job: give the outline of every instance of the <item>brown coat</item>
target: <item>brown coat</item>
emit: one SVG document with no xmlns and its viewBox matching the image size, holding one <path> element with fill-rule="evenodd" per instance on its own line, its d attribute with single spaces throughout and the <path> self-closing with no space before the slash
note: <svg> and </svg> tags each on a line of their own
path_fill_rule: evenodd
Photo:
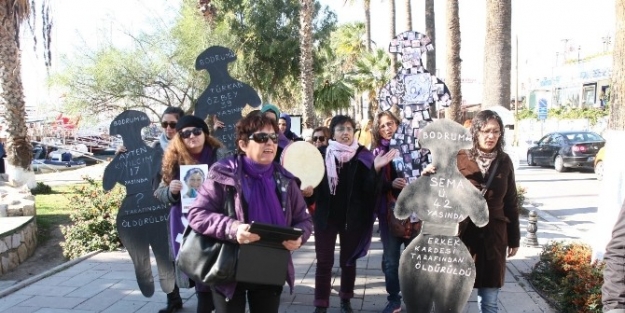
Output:
<svg viewBox="0 0 625 313">
<path fill-rule="evenodd" d="M 461 223 L 460 237 L 468 248 L 475 262 L 476 272 L 475 288 L 494 288 L 503 286 L 506 268 L 507 247 L 519 248 L 520 239 L 519 216 L 517 204 L 517 194 L 513 164 L 509 156 L 505 153 L 498 156 L 499 162 L 496 174 L 485 196 L 489 210 L 489 222 L 484 228 L 478 228 L 468 219 Z M 458 153 L 457 159 L 458 169 L 476 188 L 481 189 L 488 179 L 489 171 L 484 177 L 481 173 L 476 162 L 468 157 L 468 152 L 464 150 Z"/>
</svg>

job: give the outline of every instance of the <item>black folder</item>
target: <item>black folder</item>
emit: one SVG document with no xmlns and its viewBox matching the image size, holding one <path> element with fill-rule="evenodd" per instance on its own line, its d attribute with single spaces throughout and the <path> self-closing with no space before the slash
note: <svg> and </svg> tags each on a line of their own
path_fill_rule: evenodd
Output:
<svg viewBox="0 0 625 313">
<path fill-rule="evenodd" d="M 260 240 L 250 244 L 244 244 L 240 245 L 237 265 L 236 278 L 237 281 L 250 283 L 283 286 L 286 280 L 287 270 L 290 253 L 281 243 L 286 240 L 295 240 L 300 237 L 303 233 L 301 229 L 290 227 L 285 227 L 267 224 L 252 222 L 249 231 L 258 234 L 261 238 Z"/>
</svg>

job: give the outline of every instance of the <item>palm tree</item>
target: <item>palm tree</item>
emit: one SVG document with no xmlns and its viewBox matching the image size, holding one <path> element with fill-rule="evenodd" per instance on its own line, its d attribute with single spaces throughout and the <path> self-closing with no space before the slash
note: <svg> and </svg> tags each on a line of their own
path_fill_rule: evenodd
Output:
<svg viewBox="0 0 625 313">
<path fill-rule="evenodd" d="M 6 149 L 8 163 L 14 170 L 12 180 L 19 185 L 29 182 L 34 182 L 34 175 L 30 168 L 32 157 L 32 147 L 27 135 L 27 129 L 25 121 L 26 116 L 24 94 L 21 76 L 20 42 L 19 40 L 21 24 L 28 19 L 33 3 L 28 0 L 0 0 L 0 87 L 1 93 L 0 102 L 6 109 L 5 117 L 8 134 Z M 52 25 L 49 22 L 48 5 L 44 0 L 43 9 L 45 60 L 49 66 L 49 54 L 50 32 L 45 30 Z"/>
<path fill-rule="evenodd" d="M 341 79 L 333 82 L 327 79 L 325 79 L 316 87 L 314 93 L 315 109 L 323 113 L 327 117 L 331 116 L 331 112 L 344 109 L 348 109 L 350 106 L 350 101 L 354 96 L 353 90 L 346 84 Z"/>
<path fill-rule="evenodd" d="M 447 0 L 447 46 L 447 66 L 448 70 L 446 82 L 452 96 L 451 104 L 447 111 L 446 117 L 460 123 L 461 122 L 461 104 L 462 100 L 461 89 L 461 68 L 460 47 L 460 41 L 461 35 L 460 31 L 459 10 L 458 0 Z"/>
<path fill-rule="evenodd" d="M 302 95 L 302 105 L 304 106 L 303 115 L 303 121 L 307 129 L 315 126 L 314 98 L 314 82 L 313 59 L 313 28 L 314 0 L 300 0 L 301 5 L 300 14 L 300 22 L 301 26 L 300 33 L 300 40 L 301 54 L 300 59 Z"/>
<path fill-rule="evenodd" d="M 391 80 L 393 76 L 390 66 L 390 58 L 385 49 L 377 49 L 369 53 L 365 53 L 355 64 L 355 68 L 353 72 L 349 74 L 349 82 L 354 85 L 356 90 L 367 93 L 367 97 L 369 101 L 369 120 L 373 120 L 373 117 L 378 109 L 377 94 L 382 87 Z"/>
<path fill-rule="evenodd" d="M 430 39 L 436 49 L 435 37 L 435 19 L 434 0 L 425 0 L 425 14 L 426 34 Z M 435 76 L 436 74 L 436 54 L 435 50 L 431 50 L 427 52 L 427 62 L 426 69 Z"/>
<path fill-rule="evenodd" d="M 388 0 L 389 4 L 389 23 L 390 39 L 395 38 L 397 34 L 396 29 L 396 11 L 395 0 Z M 397 59 L 397 58 L 396 54 L 392 54 L 391 57 L 391 68 L 394 74 L 397 67 L 396 65 Z"/>
<path fill-rule="evenodd" d="M 351 72 L 354 64 L 361 55 L 367 51 L 366 39 L 364 39 L 366 32 L 365 24 L 358 22 L 359 23 L 354 23 L 342 25 L 331 35 L 331 47 L 334 53 L 340 61 L 339 67 L 343 73 Z"/>
<path fill-rule="evenodd" d="M 501 105 L 509 109 L 510 108 L 511 52 L 511 0 L 486 0 L 486 17 L 487 21 L 486 26 L 486 33 L 484 53 L 483 94 L 482 108 L 486 108 L 497 105 Z"/>
<path fill-rule="evenodd" d="M 412 26 L 412 17 L 411 0 L 404 0 L 406 16 L 406 29 L 403 31 L 413 31 Z"/>
<path fill-rule="evenodd" d="M 615 12 L 617 24 L 614 37 L 613 58 L 613 69 L 610 106 L 610 110 L 608 128 L 612 130 L 625 130 L 625 59 L 621 56 L 625 55 L 625 24 L 622 22 L 625 18 L 625 0 L 615 0 Z"/>
<path fill-rule="evenodd" d="M 371 0 L 363 0 L 365 16 L 366 41 L 365 46 L 366 44 L 367 51 L 371 51 L 371 25 L 370 6 Z M 349 3 L 350 5 L 354 4 L 357 0 L 345 0 L 345 4 Z"/>
</svg>

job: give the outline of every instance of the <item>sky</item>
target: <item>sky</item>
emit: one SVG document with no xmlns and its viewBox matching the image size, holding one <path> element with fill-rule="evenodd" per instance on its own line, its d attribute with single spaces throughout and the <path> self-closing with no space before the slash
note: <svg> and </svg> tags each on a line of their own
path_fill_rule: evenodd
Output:
<svg viewBox="0 0 625 313">
<path fill-rule="evenodd" d="M 577 55 L 578 47 L 581 57 L 603 50 L 602 37 L 614 37 L 614 0 L 513 0 L 513 50 L 515 49 L 514 38 L 518 36 L 519 48 L 519 75 L 523 77 L 535 72 L 552 69 L 556 61 L 556 53 L 564 50 L 564 40 L 568 39 L 569 49 L 575 50 L 571 54 Z M 129 42 L 122 33 L 127 30 L 138 30 L 148 25 L 147 20 L 156 16 L 162 16 L 164 20 L 176 13 L 173 7 L 177 1 L 153 0 L 113 0 L 101 1 L 63 0 L 53 2 L 52 12 L 54 20 L 53 37 L 53 71 L 59 63 L 58 56 L 65 54 L 71 54 L 85 47 L 95 48 L 107 42 L 103 38 L 113 38 L 114 45 L 123 45 Z M 486 19 L 486 0 L 468 0 L 460 2 L 462 77 L 466 80 L 481 82 Z M 42 67 L 31 64 L 43 64 L 43 60 L 30 49 L 23 49 L 23 76 L 28 103 L 55 100 L 41 90 L 47 88 L 41 83 L 47 73 Z M 372 40 L 381 48 L 386 48 L 390 41 L 388 12 L 389 0 L 371 0 Z M 446 1 L 436 0 L 435 5 L 437 39 L 434 45 L 437 52 L 437 66 L 441 77 L 445 77 L 445 37 Z M 345 4 L 345 0 L 317 0 L 322 4 L 328 6 L 337 13 L 339 24 L 365 20 L 362 0 L 355 0 L 353 4 Z M 425 32 L 424 11 L 424 0 L 412 0 L 413 31 Z M 398 33 L 405 30 L 405 0 L 396 0 L 396 28 Z M 27 42 L 24 47 L 33 46 Z"/>
</svg>

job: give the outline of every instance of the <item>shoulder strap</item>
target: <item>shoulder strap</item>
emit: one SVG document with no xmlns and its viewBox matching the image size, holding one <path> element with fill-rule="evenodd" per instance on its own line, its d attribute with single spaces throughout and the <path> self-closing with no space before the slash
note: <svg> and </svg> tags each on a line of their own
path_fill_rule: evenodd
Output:
<svg viewBox="0 0 625 313">
<path fill-rule="evenodd" d="M 224 204 L 224 214 L 230 217 L 236 218 L 236 214 L 234 206 L 234 187 L 230 186 L 226 186 L 226 196 Z"/>
<path fill-rule="evenodd" d="M 493 180 L 497 170 L 499 162 L 499 157 L 497 157 L 489 170 L 489 177 L 487 182 L 481 192 L 482 196 L 484 196 L 491 184 Z"/>
</svg>

